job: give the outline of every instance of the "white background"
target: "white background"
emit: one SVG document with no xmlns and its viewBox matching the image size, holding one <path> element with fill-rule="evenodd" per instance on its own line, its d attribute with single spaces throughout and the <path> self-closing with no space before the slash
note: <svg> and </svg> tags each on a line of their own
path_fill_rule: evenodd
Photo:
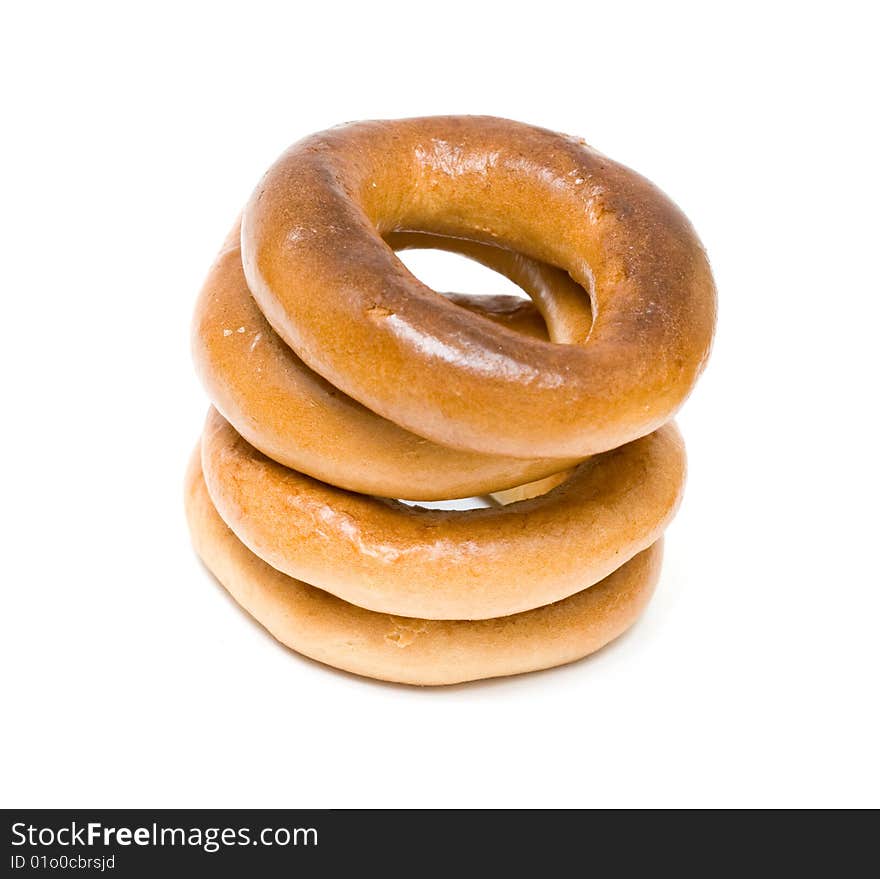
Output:
<svg viewBox="0 0 880 879">
<path fill-rule="evenodd" d="M 433 3 L 193 4 L 17 4 L 0 25 L 2 89 L 2 448 L 3 806 L 878 806 L 878 475 L 876 448 L 878 292 L 877 64 L 869 4 L 635 4 L 453 2 Z M 369 682 L 319 666 L 278 646 L 214 584 L 190 551 L 181 502 L 181 475 L 208 406 L 188 359 L 189 320 L 199 285 L 229 226 L 264 170 L 292 140 L 342 121 L 438 113 L 491 113 L 574 133 L 654 180 L 684 208 L 709 249 L 720 293 L 720 321 L 712 362 L 680 418 L 691 461 L 684 508 L 668 533 L 666 563 L 656 600 L 633 631 L 593 658 L 565 668 L 513 679 L 431 691 Z M 453 261 L 419 263 L 427 281 L 446 289 L 467 289 L 475 269 Z"/>
</svg>

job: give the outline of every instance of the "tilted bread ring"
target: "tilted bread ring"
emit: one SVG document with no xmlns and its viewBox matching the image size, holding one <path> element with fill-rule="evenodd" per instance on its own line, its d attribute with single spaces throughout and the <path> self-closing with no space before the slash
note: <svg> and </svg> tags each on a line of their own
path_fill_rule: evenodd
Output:
<svg viewBox="0 0 880 879">
<path fill-rule="evenodd" d="M 334 385 L 375 412 L 417 434 L 454 448 L 519 457 L 584 457 L 631 441 L 666 423 L 687 396 L 708 355 L 715 321 L 714 287 L 704 251 L 685 216 L 650 183 L 572 138 L 524 125 L 486 117 L 441 117 L 348 125 L 306 138 L 287 151 L 266 174 L 244 211 L 242 223 L 243 265 L 249 288 L 270 324 L 304 362 Z M 426 231 L 492 243 L 565 270 L 592 297 L 593 325 L 588 345 L 560 345 L 524 336 L 468 314 L 422 284 L 399 261 L 381 235 L 403 230 Z"/>
<path fill-rule="evenodd" d="M 685 217 L 651 184 L 574 139 L 516 123 L 484 117 L 442 117 L 343 126 L 306 139 L 287 151 L 263 179 L 211 271 L 197 304 L 193 338 L 196 364 L 214 403 L 187 484 L 187 509 L 197 551 L 239 601 L 285 643 L 317 659 L 364 674 L 413 683 L 443 683 L 544 667 L 585 655 L 624 630 L 648 599 L 659 565 L 659 538 L 680 502 L 685 467 L 682 441 L 670 418 L 689 392 L 708 355 L 715 315 L 715 291 L 704 252 Z M 414 278 L 393 253 L 414 246 L 459 252 L 509 277 L 531 297 L 533 305 L 510 297 L 439 296 Z M 461 497 L 491 494 L 496 509 L 428 511 L 399 502 Z"/>
</svg>

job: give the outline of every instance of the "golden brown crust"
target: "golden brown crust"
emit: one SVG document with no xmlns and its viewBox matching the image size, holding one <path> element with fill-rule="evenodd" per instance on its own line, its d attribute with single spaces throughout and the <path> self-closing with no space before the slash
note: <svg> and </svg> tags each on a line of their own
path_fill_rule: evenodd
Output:
<svg viewBox="0 0 880 879">
<path fill-rule="evenodd" d="M 634 172 L 607 159 L 581 141 L 538 128 L 489 117 L 434 117 L 345 125 L 304 139 L 287 151 L 267 173 L 245 209 L 242 224 L 243 262 L 249 288 L 272 326 L 310 367 L 365 406 L 417 434 L 454 448 L 519 457 L 582 457 L 621 445 L 664 424 L 687 396 L 708 355 L 715 319 L 715 290 L 704 251 L 685 216 L 658 190 Z M 563 269 L 592 296 L 594 321 L 588 345 L 561 345 L 523 336 L 465 313 L 412 277 L 381 236 L 410 229 L 493 243 Z"/>
<path fill-rule="evenodd" d="M 689 392 L 708 355 L 715 320 L 715 290 L 702 246 L 682 213 L 650 183 L 575 139 L 506 120 L 482 117 L 440 117 L 347 125 L 306 138 L 286 152 L 264 177 L 216 261 L 197 304 L 193 337 L 196 365 L 214 403 L 186 483 L 189 520 L 197 551 L 238 601 L 285 643 L 324 662 L 374 677 L 417 683 L 446 683 L 546 667 L 586 655 L 623 631 L 640 612 L 657 578 L 661 534 L 678 507 L 685 474 L 684 446 L 671 417 Z M 411 275 L 394 251 L 427 247 L 449 250 L 476 260 L 515 281 L 533 300 L 435 293 Z M 485 493 L 496 506 L 477 510 L 428 510 L 394 500 L 439 500 Z"/>
<path fill-rule="evenodd" d="M 359 675 L 410 684 L 440 685 L 531 671 L 571 662 L 594 652 L 630 628 L 647 604 L 659 574 L 662 549 L 660 540 L 595 586 L 549 606 L 504 618 L 478 621 L 420 620 L 377 613 L 351 605 L 328 593 L 280 573 L 246 548 L 225 524 L 212 505 L 201 472 L 198 448 L 190 460 L 185 487 L 186 511 L 195 548 L 205 563 L 236 601 L 283 644 L 315 660 Z"/>
<path fill-rule="evenodd" d="M 209 492 L 219 513 L 243 543 L 272 566 L 360 606 L 382 612 L 432 619 L 481 619 L 517 613 L 562 599 L 598 581 L 659 538 L 678 507 L 685 475 L 684 446 L 674 424 L 582 464 L 566 482 L 546 494 L 501 508 L 454 511 L 410 507 L 397 501 L 347 492 L 277 464 L 246 443 L 215 410 L 210 410 L 203 433 L 202 462 Z"/>
<path fill-rule="evenodd" d="M 307 367 L 273 330 L 251 296 L 242 271 L 237 225 L 214 263 L 197 302 L 193 326 L 193 353 L 198 373 L 215 406 L 253 446 L 280 463 L 351 491 L 414 500 L 431 500 L 468 497 L 517 486 L 569 468 L 578 461 L 570 459 L 522 459 L 457 450 L 435 444 L 368 410 Z M 547 313 L 551 335 L 563 340 L 589 331 L 590 307 L 581 290 L 556 270 L 496 248 L 432 236 L 394 236 L 393 243 L 397 248 L 432 247 L 463 253 L 507 275 L 531 293 Z M 451 293 L 451 301 L 518 334 L 547 339 L 547 329 L 533 304 L 510 297 L 472 297 Z"/>
</svg>

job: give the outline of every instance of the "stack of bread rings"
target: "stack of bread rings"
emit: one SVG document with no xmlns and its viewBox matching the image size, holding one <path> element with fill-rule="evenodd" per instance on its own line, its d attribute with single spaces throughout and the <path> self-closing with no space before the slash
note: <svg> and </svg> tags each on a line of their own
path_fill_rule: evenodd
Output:
<svg viewBox="0 0 880 879">
<path fill-rule="evenodd" d="M 348 124 L 308 137 L 289 148 L 264 176 L 214 263 L 197 303 L 193 332 L 196 367 L 213 403 L 186 479 L 186 509 L 196 551 L 234 598 L 281 642 L 315 660 L 365 676 L 413 684 L 446 684 L 557 666 L 588 655 L 624 632 L 644 609 L 658 578 L 663 532 L 679 505 L 685 473 L 684 445 L 672 419 L 706 363 L 715 324 L 715 289 L 704 250 L 684 215 L 654 185 L 573 137 L 492 117 L 434 117 Z M 407 248 L 437 248 L 465 255 L 513 280 L 530 298 L 437 294 L 411 274 L 394 252 Z M 488 496 L 493 505 L 477 509 L 427 509 L 411 502 Z"/>
</svg>

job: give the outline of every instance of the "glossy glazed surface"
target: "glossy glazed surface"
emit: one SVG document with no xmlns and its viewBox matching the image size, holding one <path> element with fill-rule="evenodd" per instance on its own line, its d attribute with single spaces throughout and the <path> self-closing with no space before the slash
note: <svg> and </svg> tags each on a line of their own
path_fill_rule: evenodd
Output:
<svg viewBox="0 0 880 879">
<path fill-rule="evenodd" d="M 344 125 L 302 140 L 283 155 L 266 174 L 243 212 L 242 253 L 247 284 L 269 322 L 300 358 L 334 385 L 375 412 L 417 434 L 454 448 L 522 457 L 582 457 L 621 445 L 666 423 L 689 393 L 708 356 L 715 320 L 715 289 L 702 246 L 684 215 L 654 185 L 576 139 L 518 123 L 486 117 L 435 117 Z M 487 242 L 563 269 L 589 294 L 594 319 L 588 345 L 561 345 L 523 336 L 467 314 L 419 282 L 400 262 L 382 236 L 412 230 Z"/>
</svg>

